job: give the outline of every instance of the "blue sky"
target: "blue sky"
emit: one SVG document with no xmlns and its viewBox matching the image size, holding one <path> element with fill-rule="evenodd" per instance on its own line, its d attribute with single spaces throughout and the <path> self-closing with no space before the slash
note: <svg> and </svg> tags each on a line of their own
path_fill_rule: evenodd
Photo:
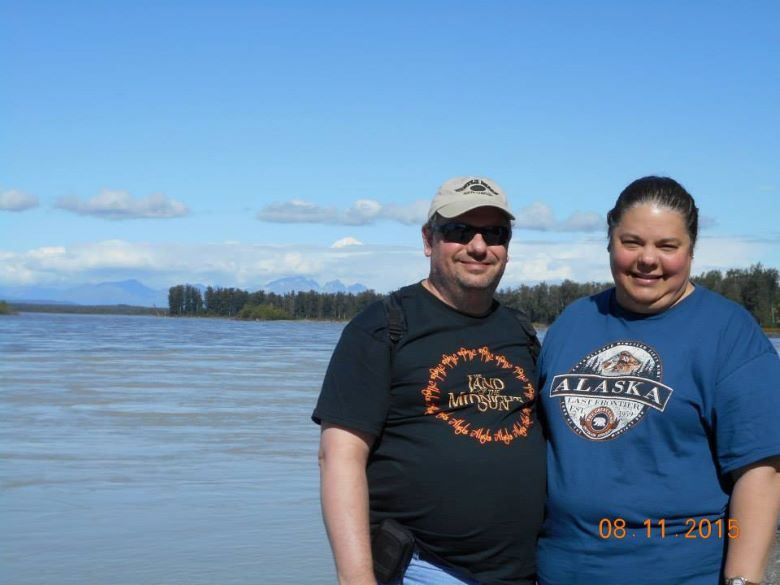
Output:
<svg viewBox="0 0 780 585">
<path fill-rule="evenodd" d="M 641 175 L 664 174 L 680 180 L 696 198 L 706 223 L 695 257 L 694 272 L 747 266 L 756 262 L 780 268 L 780 39 L 776 33 L 780 4 L 774 1 L 514 2 L 115 1 L 0 1 L 0 276 L 0 287 L 60 286 L 135 278 L 156 289 L 189 282 L 255 289 L 276 278 L 296 275 L 361 284 L 384 291 L 426 276 L 419 231 L 426 206 L 440 183 L 454 175 L 478 174 L 492 177 L 506 189 L 518 219 L 504 286 L 543 280 L 609 280 L 603 218 L 623 186 Z"/>
</svg>

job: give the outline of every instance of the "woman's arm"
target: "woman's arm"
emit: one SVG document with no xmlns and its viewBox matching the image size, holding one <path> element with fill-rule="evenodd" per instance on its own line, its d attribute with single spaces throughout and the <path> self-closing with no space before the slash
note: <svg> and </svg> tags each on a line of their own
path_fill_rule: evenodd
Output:
<svg viewBox="0 0 780 585">
<path fill-rule="evenodd" d="M 780 511 L 780 455 L 757 462 L 733 472 L 735 483 L 731 498 L 729 516 L 736 521 L 739 531 L 739 537 L 729 541 L 724 572 L 726 578 L 740 576 L 757 583 L 762 580 L 774 544 L 778 518 Z"/>
</svg>

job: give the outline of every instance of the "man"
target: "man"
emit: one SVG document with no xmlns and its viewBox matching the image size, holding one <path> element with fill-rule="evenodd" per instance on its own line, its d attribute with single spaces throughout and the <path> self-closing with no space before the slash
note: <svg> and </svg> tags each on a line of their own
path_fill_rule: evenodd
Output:
<svg viewBox="0 0 780 585">
<path fill-rule="evenodd" d="M 537 375 L 529 336 L 516 314 L 492 299 L 507 263 L 512 217 L 504 191 L 489 178 L 457 177 L 444 183 L 433 200 L 422 232 L 424 252 L 430 259 L 429 278 L 397 292 L 406 327 L 396 344 L 388 339 L 388 308 L 381 302 L 370 306 L 347 325 L 332 357 L 312 419 L 322 425 L 320 453 L 322 507 L 341 585 L 377 583 L 372 567 L 371 534 L 382 521 L 392 518 L 414 535 L 414 553 L 406 568 L 402 583 L 449 583 L 532 584 L 535 572 L 534 547 L 543 512 L 545 481 L 544 441 L 535 413 Z"/>
</svg>

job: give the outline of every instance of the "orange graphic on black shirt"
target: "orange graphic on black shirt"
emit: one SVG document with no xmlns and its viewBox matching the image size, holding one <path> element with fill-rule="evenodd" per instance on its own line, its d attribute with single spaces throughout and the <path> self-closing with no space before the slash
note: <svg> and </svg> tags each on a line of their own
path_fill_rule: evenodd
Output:
<svg viewBox="0 0 780 585">
<path fill-rule="evenodd" d="M 477 414 L 492 411 L 502 411 L 513 412 L 517 407 L 517 403 L 526 403 L 534 399 L 536 392 L 524 369 L 511 363 L 505 356 L 492 353 L 486 346 L 476 349 L 461 348 L 454 353 L 442 355 L 441 362 L 429 370 L 428 384 L 421 392 L 425 402 L 424 414 L 432 416 L 450 426 L 455 435 L 467 437 L 477 441 L 481 444 L 495 443 L 508 445 L 518 438 L 526 437 L 533 423 L 530 406 L 524 406 L 517 411 L 517 418 L 509 427 L 491 428 L 480 426 L 461 415 L 461 408 L 466 407 L 473 407 Z M 461 365 L 465 365 L 476 360 L 482 364 L 489 364 L 498 369 L 497 375 L 503 373 L 523 384 L 523 396 L 516 396 L 504 393 L 505 383 L 501 375 L 488 376 L 481 372 L 465 374 L 465 389 L 457 393 L 449 391 L 445 397 L 447 407 L 454 412 L 443 411 L 440 402 L 442 398 L 439 384 L 445 381 L 450 371 Z"/>
</svg>

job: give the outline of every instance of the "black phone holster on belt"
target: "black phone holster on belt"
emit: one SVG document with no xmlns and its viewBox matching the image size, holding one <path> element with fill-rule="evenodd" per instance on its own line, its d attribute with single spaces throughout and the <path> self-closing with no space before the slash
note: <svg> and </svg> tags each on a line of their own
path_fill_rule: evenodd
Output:
<svg viewBox="0 0 780 585">
<path fill-rule="evenodd" d="M 414 548 L 414 537 L 411 531 L 392 519 L 384 519 L 373 532 L 371 545 L 373 561 L 373 569 L 377 580 L 381 583 L 393 583 L 402 577 L 412 556 Z"/>
</svg>

